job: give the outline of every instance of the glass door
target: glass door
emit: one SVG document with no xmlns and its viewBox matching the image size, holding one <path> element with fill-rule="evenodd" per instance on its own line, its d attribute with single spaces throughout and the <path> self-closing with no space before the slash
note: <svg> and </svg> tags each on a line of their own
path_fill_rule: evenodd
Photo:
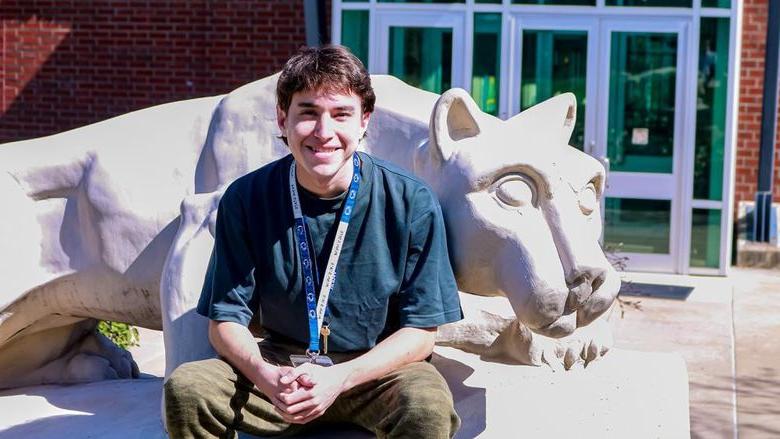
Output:
<svg viewBox="0 0 780 439">
<path fill-rule="evenodd" d="M 590 103 L 596 103 L 597 83 L 593 80 L 596 76 L 597 59 L 597 19 L 592 17 L 577 17 L 555 16 L 533 17 L 517 15 L 515 19 L 516 23 L 515 47 L 519 47 L 519 54 L 515 55 L 513 68 L 518 74 L 512 75 L 513 79 L 519 77 L 519 83 L 513 84 L 511 113 L 515 114 L 554 96 L 566 92 L 573 92 L 577 98 L 577 118 L 570 144 L 592 155 L 592 145 L 596 142 L 592 138 L 595 133 L 595 114 Z"/>
<path fill-rule="evenodd" d="M 688 41 L 688 20 L 655 18 L 638 21 L 626 20 L 602 22 L 600 33 L 601 65 L 607 68 L 599 77 L 600 100 L 599 107 L 600 116 L 594 153 L 608 158 L 610 167 L 604 210 L 605 220 L 604 245 L 627 257 L 628 269 L 672 272 L 677 271 L 681 248 L 682 183 L 683 140 L 687 129 L 683 124 L 686 105 L 684 91 Z"/>
<path fill-rule="evenodd" d="M 376 39 L 379 43 L 372 54 L 369 69 L 373 72 L 393 75 L 410 85 L 436 93 L 441 93 L 453 87 L 466 88 L 464 70 L 465 34 L 464 14 L 417 11 L 385 11 L 377 10 Z"/>
</svg>

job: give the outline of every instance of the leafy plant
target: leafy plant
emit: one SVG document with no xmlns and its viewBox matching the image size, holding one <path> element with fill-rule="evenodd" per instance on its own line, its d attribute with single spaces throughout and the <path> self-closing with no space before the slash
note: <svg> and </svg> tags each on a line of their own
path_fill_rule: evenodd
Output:
<svg viewBox="0 0 780 439">
<path fill-rule="evenodd" d="M 107 321 L 100 321 L 97 328 L 98 332 L 104 335 L 120 347 L 124 349 L 139 345 L 140 339 L 138 329 L 126 323 L 122 323 Z"/>
</svg>

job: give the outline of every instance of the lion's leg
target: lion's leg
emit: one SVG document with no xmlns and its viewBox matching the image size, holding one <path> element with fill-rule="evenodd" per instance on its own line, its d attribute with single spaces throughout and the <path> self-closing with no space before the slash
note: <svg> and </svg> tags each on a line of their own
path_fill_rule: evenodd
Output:
<svg viewBox="0 0 780 439">
<path fill-rule="evenodd" d="M 506 297 L 500 296 L 488 297 L 459 292 L 460 300 L 464 316 L 462 320 L 439 327 L 436 338 L 436 344 L 453 347 L 469 352 L 482 355 L 488 351 L 496 339 L 515 319 L 513 312 Z"/>
<path fill-rule="evenodd" d="M 560 338 L 553 338 L 535 333 L 517 320 L 499 334 L 492 346 L 483 356 L 483 358 L 495 361 L 524 364 L 539 366 L 547 364 L 554 370 L 569 369 L 584 366 L 602 357 L 613 346 L 613 336 L 605 315 L 597 319 L 587 326 L 578 328 L 570 335 Z"/>
<path fill-rule="evenodd" d="M 139 375 L 137 366 L 128 352 L 120 348 L 95 330 L 97 320 L 60 317 L 53 317 L 49 328 L 33 332 L 29 335 L 17 338 L 0 348 L 0 388 L 4 388 L 56 383 L 60 384 L 90 382 L 106 379 L 135 378 Z"/>
<path fill-rule="evenodd" d="M 217 208 L 222 192 L 188 196 L 181 204 L 181 220 L 178 231 L 165 263 L 161 284 L 161 301 L 166 357 L 165 379 L 182 363 L 213 357 L 215 353 L 208 340 L 208 320 L 195 311 L 204 281 L 214 240 L 213 231 Z"/>
<path fill-rule="evenodd" d="M 540 366 L 546 364 L 555 370 L 580 366 L 584 365 L 599 358 L 607 352 L 613 343 L 611 329 L 608 323 L 606 314 L 600 317 L 588 326 L 578 328 L 570 335 L 560 338 L 552 338 L 534 332 L 514 316 L 508 300 L 504 297 L 483 297 L 461 292 L 461 301 L 464 312 L 464 320 L 440 327 L 437 336 L 437 344 L 449 346 L 480 355 L 485 360 L 506 363 Z"/>
</svg>

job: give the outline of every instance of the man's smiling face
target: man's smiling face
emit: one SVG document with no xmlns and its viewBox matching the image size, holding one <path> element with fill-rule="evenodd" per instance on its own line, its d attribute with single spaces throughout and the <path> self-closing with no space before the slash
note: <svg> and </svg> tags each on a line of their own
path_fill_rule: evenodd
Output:
<svg viewBox="0 0 780 439">
<path fill-rule="evenodd" d="M 347 189 L 352 175 L 350 159 L 357 148 L 360 139 L 364 134 L 370 117 L 370 113 L 363 113 L 360 98 L 353 93 L 316 90 L 296 92 L 293 96 L 289 108 L 286 112 L 277 107 L 278 124 L 297 163 L 298 182 L 306 189 L 320 196 L 335 196 Z"/>
</svg>

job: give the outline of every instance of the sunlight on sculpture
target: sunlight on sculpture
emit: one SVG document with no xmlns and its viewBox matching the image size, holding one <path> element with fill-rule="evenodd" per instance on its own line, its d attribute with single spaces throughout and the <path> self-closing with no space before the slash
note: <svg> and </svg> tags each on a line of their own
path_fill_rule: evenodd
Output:
<svg viewBox="0 0 780 439">
<path fill-rule="evenodd" d="M 5 283 L 0 299 L 0 389 L 43 383 L 68 383 L 137 376 L 133 359 L 93 330 L 99 318 L 165 330 L 166 376 L 180 363 L 214 355 L 206 336 L 207 320 L 194 312 L 213 243 L 213 229 L 221 193 L 232 180 L 288 153 L 276 127 L 275 75 L 241 87 L 229 95 L 178 102 L 143 110 L 54 136 L 0 145 L 0 203 L 6 212 L 0 231 L 0 265 Z M 424 179 L 438 195 L 446 221 L 451 257 L 461 292 L 465 320 L 440 328 L 437 342 L 480 354 L 485 360 L 570 368 L 601 357 L 613 342 L 602 316 L 619 291 L 620 280 L 598 243 L 602 225 L 599 204 L 605 185 L 604 168 L 594 159 L 567 144 L 576 120 L 574 95 L 559 95 L 504 122 L 480 111 L 465 90 L 453 89 L 440 96 L 409 87 L 393 77 L 373 76 L 378 103 L 361 149 L 409 170 Z M 508 299 L 513 315 L 497 312 Z"/>
</svg>

